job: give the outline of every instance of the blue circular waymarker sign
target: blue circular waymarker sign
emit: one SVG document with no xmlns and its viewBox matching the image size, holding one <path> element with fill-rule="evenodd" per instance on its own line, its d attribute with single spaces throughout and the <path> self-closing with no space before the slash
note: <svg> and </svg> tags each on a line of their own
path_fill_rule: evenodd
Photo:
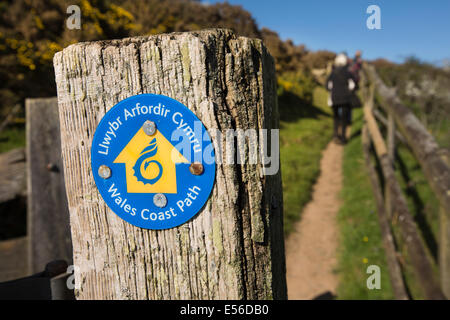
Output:
<svg viewBox="0 0 450 320">
<path fill-rule="evenodd" d="M 99 191 L 109 208 L 121 218 L 138 227 L 149 229 L 165 229 L 178 226 L 188 221 L 198 213 L 209 197 L 215 180 L 215 155 L 210 136 L 202 123 L 186 106 L 171 98 L 162 95 L 140 94 L 123 100 L 110 109 L 103 118 L 97 128 L 92 142 L 91 165 L 95 182 Z"/>
</svg>

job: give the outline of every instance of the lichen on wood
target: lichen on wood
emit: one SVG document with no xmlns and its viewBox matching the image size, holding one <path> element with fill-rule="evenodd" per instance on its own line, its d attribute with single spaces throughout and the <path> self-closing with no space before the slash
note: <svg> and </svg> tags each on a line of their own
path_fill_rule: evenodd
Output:
<svg viewBox="0 0 450 320">
<path fill-rule="evenodd" d="M 261 176 L 261 164 L 251 164 L 246 156 L 242 164 L 217 164 L 215 185 L 209 200 L 195 218 L 177 228 L 155 231 L 138 228 L 120 219 L 106 206 L 96 188 L 90 166 L 90 147 L 95 129 L 104 114 L 119 101 L 136 94 L 149 93 L 166 95 L 183 103 L 199 117 L 211 134 L 214 145 L 224 145 L 226 129 L 258 129 L 278 129 L 278 113 L 273 60 L 260 40 L 238 37 L 230 30 L 213 29 L 197 32 L 167 34 L 108 41 L 79 43 L 70 46 L 55 55 L 54 60 L 61 128 L 62 152 L 70 214 L 75 267 L 76 295 L 80 299 L 284 299 L 286 295 L 281 180 L 280 174 Z M 212 134 L 216 130 L 222 135 Z"/>
</svg>

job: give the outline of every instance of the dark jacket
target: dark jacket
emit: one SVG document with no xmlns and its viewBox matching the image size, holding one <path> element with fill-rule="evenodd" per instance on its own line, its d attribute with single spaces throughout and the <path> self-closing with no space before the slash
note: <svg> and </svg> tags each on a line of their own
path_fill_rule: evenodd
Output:
<svg viewBox="0 0 450 320">
<path fill-rule="evenodd" d="M 354 78 L 356 83 L 356 87 L 358 88 L 358 86 L 360 79 L 360 74 L 359 76 L 360 71 L 362 68 L 362 62 L 361 58 L 357 58 L 355 57 L 354 61 L 351 66 L 350 68 L 350 72 L 351 72 Z"/>
<path fill-rule="evenodd" d="M 328 78 L 326 83 L 327 89 L 331 91 L 331 98 L 333 106 L 338 105 L 350 104 L 351 102 L 352 91 L 349 88 L 349 80 L 351 79 L 354 84 L 357 84 L 353 76 L 346 65 L 343 67 L 336 67 L 332 72 Z"/>
</svg>

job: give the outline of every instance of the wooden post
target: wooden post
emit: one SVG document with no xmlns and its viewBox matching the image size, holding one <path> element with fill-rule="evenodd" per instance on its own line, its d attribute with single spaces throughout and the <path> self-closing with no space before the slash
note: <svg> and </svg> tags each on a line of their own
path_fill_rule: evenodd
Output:
<svg viewBox="0 0 450 320">
<path fill-rule="evenodd" d="M 110 41 L 81 43 L 72 45 L 55 55 L 54 59 L 61 127 L 62 149 L 71 222 L 75 269 L 76 297 L 83 299 L 285 299 L 286 293 L 281 181 L 280 172 L 265 176 L 260 174 L 261 164 L 250 164 L 247 156 L 242 164 L 217 164 L 215 185 L 210 198 L 195 218 L 180 226 L 169 230 L 154 231 L 138 228 L 123 221 L 106 206 L 95 186 L 90 166 L 90 154 L 92 137 L 97 125 L 107 110 L 123 99 L 141 93 L 163 94 L 182 102 L 199 117 L 210 132 L 215 146 L 220 142 L 214 128 L 224 133 L 228 129 L 277 129 L 279 116 L 276 95 L 276 86 L 273 60 L 260 40 L 237 37 L 230 30 L 212 29 L 198 32 L 177 33 Z M 263 148 L 258 141 L 256 148 Z"/>
<path fill-rule="evenodd" d="M 21 106 L 20 104 L 16 104 L 15 106 L 11 108 L 6 117 L 0 124 L 0 133 L 3 131 L 14 118 L 19 111 L 21 110 Z"/>
<path fill-rule="evenodd" d="M 369 65 L 365 65 L 364 70 L 377 88 L 377 92 L 381 98 L 381 104 L 383 108 L 393 116 L 400 130 L 407 141 L 410 148 L 419 162 L 430 185 L 440 202 L 441 207 L 440 222 L 441 227 L 440 232 L 440 255 L 439 260 L 440 266 L 441 288 L 450 299 L 450 250 L 448 245 L 450 241 L 450 229 L 447 224 L 450 219 L 450 165 L 441 156 L 439 146 L 434 138 L 408 107 L 403 104 L 392 89 L 387 87 L 379 77 L 376 72 L 374 66 Z"/>
<path fill-rule="evenodd" d="M 388 119 L 385 118 L 378 109 L 373 109 L 373 114 L 376 119 L 382 124 L 386 127 L 390 126 L 389 125 L 389 123 Z M 405 146 L 408 148 L 410 148 L 406 141 L 398 130 L 396 128 L 395 133 L 395 140 L 400 142 Z"/>
<path fill-rule="evenodd" d="M 69 215 L 64 184 L 63 167 L 61 157 L 61 148 L 57 98 L 26 99 L 26 106 L 27 170 L 28 188 L 27 211 L 28 221 L 27 225 L 30 244 L 29 249 L 30 272 L 34 273 L 42 271 L 49 261 L 63 259 L 70 265 L 72 261 L 72 250 L 69 221 Z"/>
<path fill-rule="evenodd" d="M 395 132 L 396 132 L 394 119 L 391 113 L 389 113 L 388 116 L 387 137 L 388 153 L 389 159 L 390 159 L 393 166 L 394 166 L 395 160 L 395 150 L 396 146 L 395 141 Z"/>
<path fill-rule="evenodd" d="M 450 217 L 448 213 L 443 205 L 441 205 L 439 215 L 440 219 L 439 246 L 439 263 L 441 286 L 443 291 L 447 298 L 450 299 Z M 450 164 L 450 159 L 447 154 L 440 155 L 444 162 L 448 165 Z"/>
<path fill-rule="evenodd" d="M 30 271 L 28 269 L 28 237 L 19 237 L 11 239 L 0 241 L 0 282 L 4 282 L 9 281 L 28 276 L 30 275 Z"/>
<path fill-rule="evenodd" d="M 19 148 L 0 154 L 0 203 L 2 203 L 13 200 L 19 197 L 26 197 L 26 183 L 25 152 L 24 148 Z"/>
<path fill-rule="evenodd" d="M 414 269 L 416 275 L 427 299 L 434 299 L 439 300 L 446 299 L 433 273 L 432 263 L 417 229 L 417 226 L 409 210 L 407 203 L 400 186 L 396 178 L 395 173 L 387 153 L 387 148 L 372 112 L 369 103 L 364 106 L 364 115 L 370 135 L 374 145 L 376 153 L 378 157 L 389 194 L 389 200 L 393 210 L 398 216 L 398 221 L 402 236 L 405 242 L 408 254 Z"/>
<path fill-rule="evenodd" d="M 402 103 L 393 90 L 385 86 L 381 79 L 377 75 L 374 67 L 370 65 L 365 65 L 364 69 L 375 86 L 380 97 L 381 105 L 387 112 L 391 113 L 398 127 L 407 141 L 409 146 L 420 164 L 427 179 L 431 187 L 435 193 L 441 204 L 445 209 L 447 215 L 450 216 L 450 167 L 441 157 L 439 151 L 440 149 L 435 139 L 407 106 Z"/>
<path fill-rule="evenodd" d="M 441 285 L 442 289 L 447 298 L 450 299 L 450 219 L 443 206 L 440 206 L 440 230 L 439 253 L 439 262 Z"/>
<path fill-rule="evenodd" d="M 394 119 L 391 113 L 388 114 L 387 125 L 387 155 L 392 166 L 394 169 L 395 159 L 395 124 Z M 391 197 L 391 193 L 389 188 L 385 188 L 385 205 L 388 217 L 393 218 L 393 203 Z"/>
<path fill-rule="evenodd" d="M 394 292 L 394 295 L 397 300 L 408 300 L 409 298 L 405 284 L 403 280 L 402 271 L 397 259 L 397 253 L 394 239 L 389 222 L 390 218 L 387 214 L 385 206 L 380 182 L 372 160 L 370 154 L 370 150 L 371 142 L 367 127 L 365 125 L 362 130 L 362 142 L 365 161 L 371 182 L 377 210 L 383 242 L 385 250 L 387 263 L 392 287 Z"/>
</svg>

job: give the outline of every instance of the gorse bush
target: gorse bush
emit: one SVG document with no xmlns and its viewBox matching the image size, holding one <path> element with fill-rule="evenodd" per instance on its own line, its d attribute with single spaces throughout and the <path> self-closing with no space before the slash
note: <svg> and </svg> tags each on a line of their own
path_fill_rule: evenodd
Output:
<svg viewBox="0 0 450 320">
<path fill-rule="evenodd" d="M 282 41 L 276 32 L 266 29 L 259 29 L 251 14 L 241 7 L 223 3 L 206 5 L 199 1 L 189 0 L 19 0 L 1 0 L 0 5 L 0 80 L 2 84 L 0 90 L 0 116 L 16 103 L 23 103 L 26 97 L 43 97 L 56 95 L 52 61 L 54 54 L 69 45 L 76 42 L 123 38 L 130 36 L 147 35 L 170 32 L 187 31 L 216 27 L 232 28 L 238 35 L 263 39 L 270 52 L 275 59 L 277 73 L 304 71 L 312 68 L 307 63 L 317 64 L 313 53 L 307 51 L 304 45 L 296 45 L 290 40 Z M 79 5 L 81 12 L 81 29 L 70 30 L 66 27 L 67 9 L 71 5 Z M 290 81 L 295 84 L 291 88 L 301 96 L 310 99 L 311 89 L 300 89 L 295 81 L 282 78 L 281 82 Z M 305 84 L 309 86 L 308 81 L 304 79 L 308 73 L 304 73 L 300 78 L 300 85 Z"/>
<path fill-rule="evenodd" d="M 54 54 L 67 45 L 81 41 L 125 37 L 140 30 L 141 26 L 133 23 L 134 17 L 131 13 L 109 1 L 83 0 L 76 2 L 82 11 L 82 28 L 78 30 L 70 30 L 65 26 L 67 16 L 66 10 L 69 5 L 74 4 L 72 1 L 16 0 L 1 1 L 0 8 L 0 78 L 2 85 L 0 92 L 0 111 L 17 103 L 23 103 L 24 98 L 40 96 L 56 96 L 54 76 L 52 62 Z"/>
<path fill-rule="evenodd" d="M 303 100 L 304 103 L 309 104 L 312 102 L 313 92 L 314 88 L 316 85 L 314 81 L 311 76 L 304 72 L 299 71 L 297 72 L 287 72 L 280 75 L 277 80 L 278 86 L 277 92 L 280 99 L 289 99 L 289 97 L 293 95 L 297 98 Z"/>
</svg>

